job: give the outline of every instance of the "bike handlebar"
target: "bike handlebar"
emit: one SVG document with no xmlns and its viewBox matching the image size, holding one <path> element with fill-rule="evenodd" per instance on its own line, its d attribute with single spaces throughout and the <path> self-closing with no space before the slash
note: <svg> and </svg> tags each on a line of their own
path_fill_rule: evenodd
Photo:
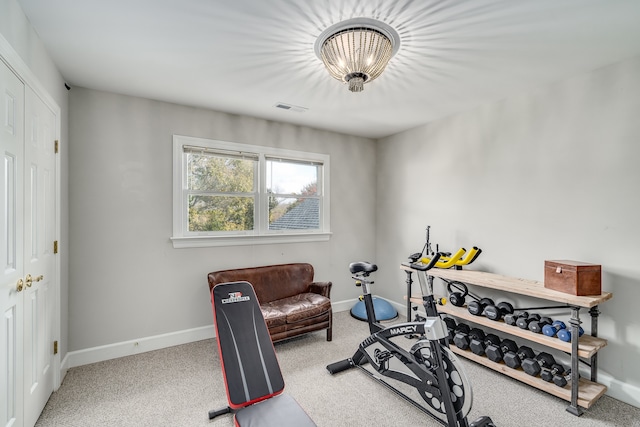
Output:
<svg viewBox="0 0 640 427">
<path fill-rule="evenodd" d="M 453 256 L 449 257 L 439 257 L 445 260 L 435 261 L 435 267 L 445 269 L 447 269 L 451 267 L 461 260 L 466 251 L 464 248 L 460 248 Z M 421 262 L 428 264 L 434 260 L 426 257 L 421 258 Z"/>
<path fill-rule="evenodd" d="M 473 262 L 480 254 L 482 250 L 475 246 L 467 252 L 465 248 L 460 248 L 453 256 L 449 256 L 441 255 L 439 261 L 436 262 L 435 267 L 438 268 L 447 269 L 453 266 L 462 266 L 467 265 Z M 421 258 L 421 262 L 426 263 L 430 263 L 431 259 L 427 257 Z"/>
<path fill-rule="evenodd" d="M 432 268 L 437 264 L 439 259 L 440 259 L 441 255 L 440 253 L 436 253 L 432 259 L 422 258 L 420 263 L 401 263 L 404 265 L 413 269 L 421 271 L 426 271 Z M 428 260 L 426 263 L 422 260 Z"/>
<path fill-rule="evenodd" d="M 467 265 L 474 261 L 479 255 L 482 251 L 478 248 L 474 246 L 471 250 L 467 252 L 464 258 L 462 258 L 455 262 L 455 265 L 460 266 Z M 443 260 L 442 256 L 441 258 L 441 262 Z"/>
</svg>

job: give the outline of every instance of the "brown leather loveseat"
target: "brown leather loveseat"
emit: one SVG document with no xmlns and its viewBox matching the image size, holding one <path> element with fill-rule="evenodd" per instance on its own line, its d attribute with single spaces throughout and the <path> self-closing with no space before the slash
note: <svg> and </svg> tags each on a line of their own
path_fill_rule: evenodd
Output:
<svg viewBox="0 0 640 427">
<path fill-rule="evenodd" d="M 332 310 L 330 298 L 331 282 L 314 282 L 314 270 L 312 265 L 304 263 L 295 263 L 228 270 L 212 272 L 208 274 L 208 280 L 210 291 L 216 284 L 229 282 L 246 281 L 253 285 L 272 340 L 274 342 L 311 332 L 326 329 L 326 341 L 332 341 Z"/>
</svg>

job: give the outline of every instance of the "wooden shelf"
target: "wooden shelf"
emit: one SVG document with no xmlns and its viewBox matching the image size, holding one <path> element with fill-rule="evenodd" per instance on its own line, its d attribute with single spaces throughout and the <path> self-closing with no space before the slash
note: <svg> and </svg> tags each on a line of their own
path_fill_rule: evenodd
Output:
<svg viewBox="0 0 640 427">
<path fill-rule="evenodd" d="M 513 326 L 507 324 L 502 321 L 494 321 L 482 316 L 475 316 L 468 312 L 467 307 L 459 307 L 447 304 L 442 306 L 438 306 L 438 311 L 444 313 L 451 315 L 464 320 L 515 336 L 571 354 L 571 343 L 562 341 L 560 339 L 539 334 Z M 584 334 L 579 340 L 579 344 L 578 355 L 583 358 L 590 358 L 601 349 L 607 345 L 607 341 L 603 339 Z M 422 299 L 419 297 L 412 297 L 411 302 L 420 306 L 422 305 Z"/>
<path fill-rule="evenodd" d="M 593 381 L 579 377 L 577 385 L 560 388 L 537 377 L 530 376 L 520 369 L 513 369 L 502 363 L 496 363 L 485 357 L 477 355 L 468 350 L 462 350 L 455 346 L 450 347 L 453 352 L 544 391 L 570 402 L 569 411 L 577 415 L 580 413 L 577 406 L 587 409 L 606 392 L 607 387 L 597 383 L 597 352 L 607 345 L 607 341 L 585 333 L 577 342 L 577 351 L 573 353 L 573 345 L 553 337 L 549 337 L 506 324 L 502 321 L 493 321 L 483 316 L 474 316 L 464 307 L 457 307 L 450 304 L 437 307 L 438 311 L 466 321 L 568 353 L 571 357 L 572 370 L 578 371 L 579 358 L 590 359 L 590 377 Z M 543 283 L 538 281 L 509 277 L 491 273 L 478 271 L 433 268 L 424 273 L 430 276 L 452 281 L 458 281 L 472 285 L 546 300 L 566 305 L 572 308 L 572 320 L 579 322 L 579 308 L 592 308 L 612 298 L 612 293 L 605 292 L 599 295 L 585 296 L 577 296 L 545 288 Z M 592 329 L 597 330 L 597 309 L 595 314 L 590 310 Z M 412 303 L 422 306 L 422 297 L 411 296 L 408 305 Z M 412 272 L 416 271 L 402 264 L 401 269 Z"/>
<path fill-rule="evenodd" d="M 507 366 L 503 362 L 497 363 L 492 361 L 485 357 L 477 355 L 467 350 L 462 350 L 452 345 L 450 349 L 455 353 L 515 379 L 547 392 L 555 396 L 571 402 L 571 388 L 570 384 L 562 388 L 557 386 L 553 383 L 547 382 L 538 377 L 534 377 L 527 374 L 522 369 L 513 369 Z M 586 409 L 590 408 L 607 390 L 607 386 L 592 382 L 584 378 L 580 378 L 579 383 L 578 405 Z"/>
<path fill-rule="evenodd" d="M 612 298 L 612 294 L 607 292 L 601 294 L 596 296 L 577 296 L 545 288 L 542 282 L 524 279 L 509 277 L 496 274 L 478 271 L 445 269 L 432 268 L 427 273 L 428 275 L 449 280 L 455 280 L 470 284 L 502 291 L 535 297 L 581 307 L 590 308 L 599 304 Z M 413 271 L 409 267 L 401 266 L 402 269 Z"/>
</svg>

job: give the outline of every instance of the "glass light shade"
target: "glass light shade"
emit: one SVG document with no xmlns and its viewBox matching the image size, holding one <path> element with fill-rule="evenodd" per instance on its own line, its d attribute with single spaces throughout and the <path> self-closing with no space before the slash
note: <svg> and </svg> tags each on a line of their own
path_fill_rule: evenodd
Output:
<svg viewBox="0 0 640 427">
<path fill-rule="evenodd" d="M 381 75 L 391 58 L 397 50 L 399 43 L 399 38 L 393 29 L 380 22 L 363 18 L 346 21 L 328 29 L 319 37 L 316 43 L 316 53 L 323 62 L 331 76 L 348 84 L 349 90 L 353 92 L 361 92 L 364 88 L 364 84 L 374 80 Z"/>
</svg>

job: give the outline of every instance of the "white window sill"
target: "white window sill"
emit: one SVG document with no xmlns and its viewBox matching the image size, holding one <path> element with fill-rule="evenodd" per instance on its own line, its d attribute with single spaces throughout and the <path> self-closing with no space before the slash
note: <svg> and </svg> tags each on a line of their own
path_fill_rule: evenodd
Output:
<svg viewBox="0 0 640 427">
<path fill-rule="evenodd" d="M 253 235 L 249 236 L 200 236 L 178 237 L 170 237 L 174 248 L 214 247 L 252 245 L 269 244 L 297 243 L 316 242 L 321 242 L 328 241 L 332 233 L 328 232 L 319 232 L 321 233 L 303 234 L 273 234 L 257 236 Z"/>
</svg>

